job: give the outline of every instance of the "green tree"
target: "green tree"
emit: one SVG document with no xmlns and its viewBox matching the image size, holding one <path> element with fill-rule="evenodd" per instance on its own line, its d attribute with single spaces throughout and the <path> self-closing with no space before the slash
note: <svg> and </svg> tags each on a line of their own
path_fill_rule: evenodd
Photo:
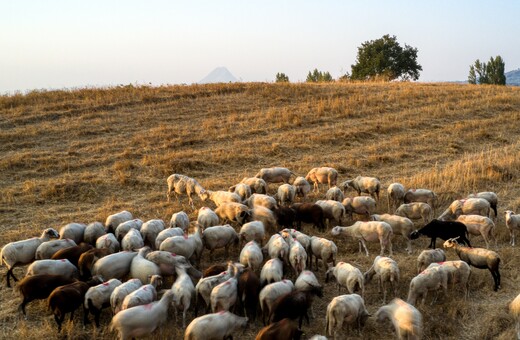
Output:
<svg viewBox="0 0 520 340">
<path fill-rule="evenodd" d="M 382 38 L 364 42 L 358 49 L 356 64 L 351 65 L 351 79 L 363 80 L 367 80 L 375 78 L 383 78 L 389 80 L 399 79 L 406 80 L 417 80 L 419 77 L 419 72 L 422 71 L 422 66 L 418 64 L 417 59 L 418 49 L 405 44 L 404 48 L 400 46 L 395 36 L 384 35 Z"/>
<path fill-rule="evenodd" d="M 318 71 L 318 69 L 314 69 L 313 72 L 309 71 L 306 80 L 306 82 L 332 82 L 333 80 L 332 76 L 331 75 L 328 71 L 324 72 Z"/>
<path fill-rule="evenodd" d="M 276 76 L 275 82 L 279 83 L 280 82 L 289 82 L 289 77 L 284 73 L 277 73 Z"/>
<path fill-rule="evenodd" d="M 486 84 L 505 85 L 506 81 L 505 72 L 505 64 L 501 56 L 496 56 L 495 58 L 491 57 L 488 63 L 482 62 L 478 59 L 475 61 L 474 65 L 470 65 L 470 69 L 468 77 L 468 82 L 471 84 Z"/>
</svg>

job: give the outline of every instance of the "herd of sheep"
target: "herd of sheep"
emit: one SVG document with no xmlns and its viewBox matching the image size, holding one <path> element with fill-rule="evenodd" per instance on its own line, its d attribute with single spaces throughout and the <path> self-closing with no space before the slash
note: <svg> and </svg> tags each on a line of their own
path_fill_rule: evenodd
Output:
<svg viewBox="0 0 520 340">
<path fill-rule="evenodd" d="M 196 179 L 175 173 L 167 178 L 168 202 L 175 196 L 179 201 L 186 195 L 191 209 L 195 209 L 194 196 L 201 202 L 211 201 L 215 208 L 199 207 L 196 224 L 182 211 L 173 214 L 168 225 L 161 219 L 143 221 L 124 211 L 108 216 L 105 223 L 69 223 L 59 230 L 45 228 L 40 237 L 9 243 L 2 247 L 1 260 L 7 266 L 6 285 L 11 288 L 11 277 L 21 295 L 20 311 L 26 316 L 26 305 L 35 299 L 46 299 L 60 332 L 66 313 L 72 321 L 75 310 L 83 307 L 83 324 L 89 323 L 91 313 L 98 328 L 103 309 L 111 307 L 112 318 L 110 329 L 118 332 L 121 340 L 148 335 L 168 319 L 169 309 L 173 310 L 176 323 L 180 311 L 186 339 L 229 339 L 248 323 L 256 322 L 257 309 L 265 326 L 255 339 L 300 339 L 303 321 L 314 315 L 313 298 L 323 296 L 323 286 L 311 269 L 324 268 L 326 282 L 332 279 L 337 282 L 338 292 L 326 309 L 326 336 L 340 337 L 348 326 L 360 332 L 369 316 L 382 325 L 390 320 L 398 339 L 419 339 L 422 335 L 422 314 L 416 307 L 424 303 L 428 293 L 447 293 L 449 287 L 460 287 L 467 299 L 471 267 L 489 270 L 494 280 L 494 291 L 500 288 L 500 256 L 489 247 L 493 238 L 499 197 L 491 192 L 482 192 L 454 202 L 435 220 L 436 194 L 427 188 L 406 190 L 402 184 L 392 183 L 387 188 L 388 214 L 375 214 L 382 186 L 377 178 L 360 176 L 337 184 L 338 172 L 330 167 L 313 168 L 305 177 L 298 177 L 286 167 L 262 168 L 256 175 L 222 191 L 206 190 Z M 401 278 L 399 265 L 392 257 L 394 235 L 404 238 L 408 255 L 412 253 L 412 240 L 420 236 L 431 237 L 430 249 L 422 251 L 417 260 L 417 275 L 410 281 L 407 302 L 396 297 Z M 327 230 L 334 239 L 355 240 L 368 257 L 367 243 L 380 242 L 380 253 L 366 273 L 350 263 L 336 261 L 338 249 L 333 240 L 312 235 L 310 225 L 322 232 Z M 367 286 L 374 278 L 382 295 L 382 306 L 372 316 L 366 309 L 363 297 Z M 505 220 L 511 236 L 511 245 L 515 246 L 515 230 L 520 228 L 520 216 L 506 210 Z M 444 249 L 453 249 L 459 257 L 459 261 L 446 261 L 445 251 L 436 248 L 436 238 L 444 239 Z M 313 190 L 318 196 L 321 183 L 329 187 L 323 200 L 309 203 L 308 194 Z M 482 235 L 487 248 L 469 247 L 468 235 Z M 510 305 L 511 312 L 518 319 L 517 330 L 520 340 L 520 295 Z M 228 262 L 215 264 L 213 260 L 214 251 L 223 248 Z M 13 267 L 29 264 L 24 279 L 15 278 Z M 204 262 L 213 264 L 202 272 L 201 264 L 203 248 L 210 251 Z M 273 195 L 268 195 L 269 183 L 281 183 Z M 230 247 L 240 247 L 238 259 L 229 254 Z M 350 187 L 358 193 L 356 197 L 344 197 Z M 187 313 L 191 308 L 196 318 L 189 320 Z M 344 225 L 355 216 L 357 220 L 349 226 Z M 312 339 L 327 339 L 316 334 Z M 302 232 L 305 223 L 308 234 Z M 342 289 L 349 293 L 340 295 Z"/>
</svg>

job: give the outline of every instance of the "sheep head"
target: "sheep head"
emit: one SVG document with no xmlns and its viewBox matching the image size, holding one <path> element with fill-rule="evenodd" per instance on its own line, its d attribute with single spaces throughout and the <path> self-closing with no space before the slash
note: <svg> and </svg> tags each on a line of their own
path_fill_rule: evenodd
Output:
<svg viewBox="0 0 520 340">
<path fill-rule="evenodd" d="M 455 237 L 457 238 L 451 238 L 445 241 L 443 245 L 444 248 L 452 248 L 457 244 L 456 240 L 460 237 Z"/>
</svg>

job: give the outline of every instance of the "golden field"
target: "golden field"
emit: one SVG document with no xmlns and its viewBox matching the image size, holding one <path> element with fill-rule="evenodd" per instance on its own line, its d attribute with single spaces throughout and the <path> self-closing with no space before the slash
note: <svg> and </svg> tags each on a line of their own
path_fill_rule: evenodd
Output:
<svg viewBox="0 0 520 340">
<path fill-rule="evenodd" d="M 480 191 L 495 191 L 499 197 L 499 215 L 496 222 L 497 250 L 501 257 L 502 289 L 495 293 L 492 289 L 492 278 L 488 271 L 472 269 L 469 300 L 465 301 L 456 290 L 430 307 L 431 296 L 419 309 L 424 315 L 424 339 L 512 339 L 515 335 L 513 320 L 506 306 L 520 291 L 520 248 L 509 246 L 509 235 L 504 222 L 504 210 L 520 211 L 520 88 L 447 84 L 403 83 L 288 84 L 239 83 L 235 84 L 150 87 L 127 86 L 104 89 L 81 89 L 66 91 L 31 92 L 25 95 L 0 96 L 0 245 L 38 235 L 47 227 L 58 228 L 68 223 L 102 221 L 110 214 L 126 209 L 144 221 L 155 218 L 168 221 L 172 213 L 184 210 L 196 221 L 196 212 L 176 201 L 166 202 L 166 178 L 174 172 L 194 177 L 207 189 L 225 190 L 245 177 L 254 176 L 261 167 L 283 166 L 302 176 L 315 166 L 332 166 L 338 170 L 340 181 L 362 175 L 379 177 L 384 187 L 397 180 L 408 188 L 430 188 L 440 196 L 437 215 L 455 199 Z M 0 289 L 0 339 L 24 338 L 30 339 L 57 338 L 55 323 L 43 300 L 28 304 L 28 320 L 23 320 L 16 311 L 21 299 L 15 289 L 7 289 L 3 280 Z M 399 237 L 394 237 L 394 256 L 401 269 L 400 297 L 406 299 L 409 282 L 415 275 L 417 254 L 428 245 L 429 240 L 420 239 L 413 242 L 414 252 L 409 257 L 404 250 L 405 244 Z M 351 240 L 335 240 L 339 248 L 338 260 L 349 262 L 366 271 L 379 251 L 379 244 L 369 244 L 370 257 L 359 254 L 357 243 Z M 83 329 L 79 310 L 73 323 L 65 323 L 60 338 L 109 339 L 116 337 L 105 327 L 96 330 L 91 324 Z M 337 291 L 334 283 L 325 284 L 325 297 L 314 302 L 316 318 L 302 327 L 307 337 L 325 332 L 325 308 Z M 347 338 L 390 339 L 394 337 L 391 327 L 378 325 L 371 318 L 360 336 L 351 330 L 345 333 Z M 150 338 L 182 339 L 181 323 L 170 320 Z M 375 313 L 382 303 L 376 283 L 366 286 L 365 302 L 370 313 Z M 261 327 L 258 321 L 234 338 L 251 340 Z M 383 194 L 377 212 L 387 212 L 386 198 Z M 307 226 L 305 232 L 331 238 L 330 234 L 321 234 Z M 223 250 L 216 252 L 216 262 L 225 262 Z M 321 199 L 325 191 L 323 186 L 321 192 L 310 196 L 310 200 Z M 106 326 L 111 320 L 107 309 L 101 322 Z M 484 246 L 482 238 L 472 238 L 473 245 Z M 27 267 L 18 267 L 14 273 L 20 278 Z M 317 274 L 319 281 L 325 282 L 322 268 Z M 448 259 L 458 259 L 454 252 L 448 251 Z M 238 259 L 239 250 L 235 248 L 232 259 Z M 2 279 L 6 272 L 5 266 L 0 269 Z M 195 198 L 196 208 L 204 204 Z M 211 264 L 206 257 L 203 268 Z"/>
</svg>

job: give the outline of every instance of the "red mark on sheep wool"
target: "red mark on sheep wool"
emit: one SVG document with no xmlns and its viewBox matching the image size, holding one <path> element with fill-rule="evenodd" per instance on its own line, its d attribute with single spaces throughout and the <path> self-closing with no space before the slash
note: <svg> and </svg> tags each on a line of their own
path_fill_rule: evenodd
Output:
<svg viewBox="0 0 520 340">
<path fill-rule="evenodd" d="M 143 306 L 143 308 L 147 310 L 151 310 L 153 306 L 153 303 L 150 303 Z"/>
<path fill-rule="evenodd" d="M 108 286 L 109 284 L 109 282 L 104 282 L 103 284 L 104 286 Z"/>
</svg>

